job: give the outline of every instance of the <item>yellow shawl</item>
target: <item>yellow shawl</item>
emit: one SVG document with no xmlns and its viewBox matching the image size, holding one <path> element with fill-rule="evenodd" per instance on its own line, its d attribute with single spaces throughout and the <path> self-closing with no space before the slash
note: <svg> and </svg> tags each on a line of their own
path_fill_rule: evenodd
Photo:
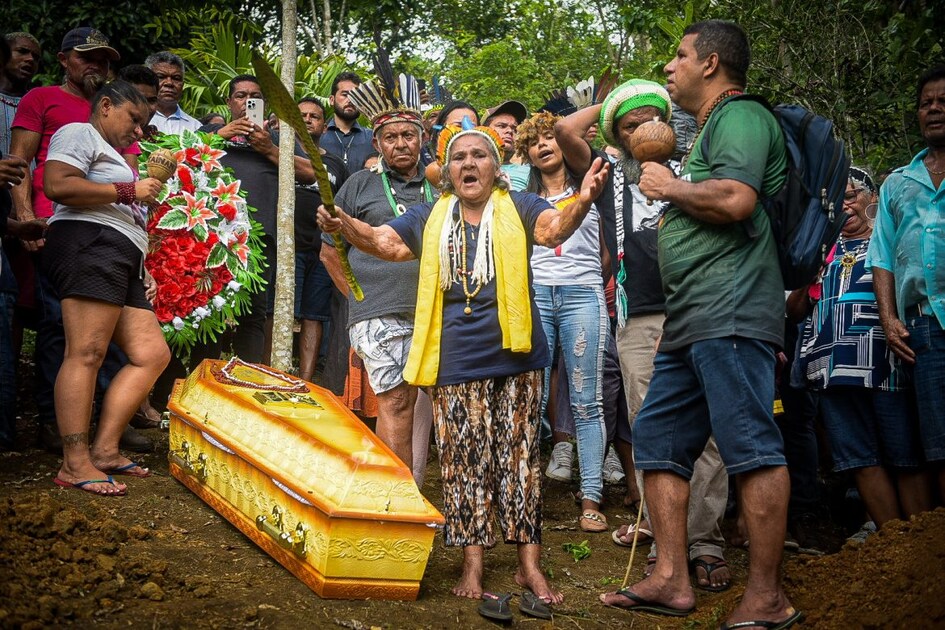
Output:
<svg viewBox="0 0 945 630">
<path fill-rule="evenodd" d="M 499 323 L 502 331 L 502 348 L 516 352 L 530 353 L 532 329 L 526 232 L 508 191 L 494 190 L 492 194 L 493 212 L 494 265 Z M 404 374 L 405 381 L 418 386 L 435 385 L 439 368 L 444 300 L 440 282 L 439 242 L 444 222 L 448 220 L 453 204 L 453 195 L 445 194 L 435 203 L 424 230 L 413 338 Z"/>
</svg>

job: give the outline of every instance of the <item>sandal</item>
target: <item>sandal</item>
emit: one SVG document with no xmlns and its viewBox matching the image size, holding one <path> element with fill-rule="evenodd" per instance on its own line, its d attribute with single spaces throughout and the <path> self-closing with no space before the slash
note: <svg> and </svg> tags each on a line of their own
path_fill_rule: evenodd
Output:
<svg viewBox="0 0 945 630">
<path fill-rule="evenodd" d="M 582 531 L 590 533 L 598 533 L 607 531 L 608 527 L 607 521 L 605 516 L 597 510 L 589 509 L 583 511 L 579 521 Z"/>
<path fill-rule="evenodd" d="M 553 616 L 552 611 L 548 603 L 543 599 L 534 594 L 532 591 L 526 590 L 522 594 L 518 609 L 524 614 L 541 619 L 547 620 L 551 620 Z"/>
<path fill-rule="evenodd" d="M 612 539 L 615 544 L 622 547 L 632 547 L 634 532 L 638 529 L 636 524 L 623 525 L 612 533 Z M 652 531 L 644 527 L 640 527 L 637 539 L 637 547 L 651 544 L 655 538 Z"/>
<path fill-rule="evenodd" d="M 505 622 L 510 622 L 513 618 L 509 604 L 512 597 L 512 593 L 496 594 L 485 592 L 481 595 L 483 601 L 478 607 L 477 611 L 482 616 L 488 619 Z"/>
<path fill-rule="evenodd" d="M 696 587 L 702 590 L 710 592 L 722 592 L 728 590 L 732 585 L 731 578 L 725 584 L 713 585 L 711 580 L 713 572 L 727 566 L 727 562 L 723 559 L 720 559 L 715 562 L 709 562 L 699 558 L 695 558 L 690 561 L 690 568 L 696 579 Z M 707 584 L 701 584 L 696 570 L 701 568 L 704 571 Z"/>
</svg>

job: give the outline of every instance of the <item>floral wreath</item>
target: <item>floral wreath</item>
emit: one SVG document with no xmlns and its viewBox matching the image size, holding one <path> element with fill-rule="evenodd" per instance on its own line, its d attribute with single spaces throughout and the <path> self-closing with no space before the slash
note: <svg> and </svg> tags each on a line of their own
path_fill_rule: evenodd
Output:
<svg viewBox="0 0 945 630">
<path fill-rule="evenodd" d="M 148 217 L 149 251 L 144 265 L 157 284 L 157 294 L 153 302 L 154 310 L 168 344 L 178 357 L 185 358 L 196 341 L 214 340 L 249 306 L 250 294 L 259 291 L 264 282 L 260 275 L 263 262 L 260 238 L 262 227 L 249 215 L 256 210 L 246 204 L 245 195 L 231 169 L 222 166 L 224 140 L 218 135 L 187 131 L 181 135 L 169 134 L 160 136 L 153 142 L 141 142 L 140 177 L 147 177 L 147 159 L 157 149 L 171 150 L 177 161 L 176 171 L 166 183 Z"/>
</svg>

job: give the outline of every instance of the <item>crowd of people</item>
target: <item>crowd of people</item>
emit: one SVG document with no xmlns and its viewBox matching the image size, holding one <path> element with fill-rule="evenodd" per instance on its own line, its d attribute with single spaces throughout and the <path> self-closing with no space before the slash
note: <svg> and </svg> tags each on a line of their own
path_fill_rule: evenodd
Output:
<svg viewBox="0 0 945 630">
<path fill-rule="evenodd" d="M 354 410 L 376 418 L 376 433 L 422 482 L 432 430 L 442 470 L 446 544 L 463 548 L 463 567 L 454 594 L 481 600 L 480 613 L 499 620 L 509 615 L 509 597 L 484 588 L 484 554 L 501 539 L 517 545 L 523 612 L 545 618 L 563 598 L 541 570 L 542 441 L 551 438 L 546 477 L 569 482 L 578 457 L 577 526 L 588 533 L 608 533 L 618 546 L 650 545 L 644 578 L 600 599 L 607 606 L 678 616 L 693 612 L 696 588 L 725 591 L 735 579 L 725 561 L 721 526 L 732 484 L 738 508 L 738 538 L 750 551 L 745 593 L 723 628 L 787 628 L 803 619 L 780 585 L 781 554 L 819 514 L 816 425 L 821 423 L 835 472 L 849 471 L 873 528 L 943 504 L 945 479 L 945 243 L 941 210 L 945 197 L 945 66 L 931 67 L 918 79 L 916 103 L 924 150 L 880 183 L 867 167 L 851 167 L 843 209 L 848 218 L 815 283 L 785 292 L 770 220 L 760 201 L 780 190 L 789 171 L 784 136 L 772 112 L 754 100 L 733 98 L 744 93 L 751 52 L 744 32 L 734 23 L 711 20 L 690 25 L 665 68 L 666 83 L 632 79 L 583 104 L 553 98 L 534 114 L 513 100 L 480 111 L 467 101 L 432 103 L 408 80 L 399 90 L 349 71 L 335 77 L 328 102 L 306 97 L 297 104 L 327 171 L 337 214 L 322 208 L 314 166 L 296 142 L 295 316 L 299 323 L 299 375 L 321 380 Z M 154 448 L 138 428 L 155 428 L 169 381 L 187 370 L 169 351 L 151 305 L 157 286 L 146 270 L 148 212 L 163 183 L 139 174 L 139 140 L 189 130 L 219 135 L 227 149 L 222 161 L 240 180 L 263 231 L 264 281 L 230 338 L 194 346 L 189 364 L 231 352 L 248 362 L 269 363 L 277 239 L 278 123 L 253 121 L 246 103 L 264 96 L 254 75 L 237 75 L 225 86 L 229 116 L 198 120 L 180 108 L 186 68 L 181 57 L 163 50 L 118 71 L 119 54 L 100 31 L 83 26 L 66 33 L 57 55 L 65 75 L 61 85 L 35 87 L 43 43 L 24 31 L 0 39 L 0 229 L 0 449 L 14 448 L 17 366 L 24 327 L 36 330 L 34 389 L 41 445 L 64 456 L 55 484 L 107 497 L 129 491 L 115 476 L 148 477 L 151 472 L 121 453 Z M 674 128 L 677 150 L 664 164 L 634 159 L 632 140 L 639 127 L 655 118 Z M 640 519 L 614 528 L 602 510 L 604 481 L 627 484 L 624 502 Z M 354 300 L 332 239 L 340 235 L 365 299 Z"/>
</svg>

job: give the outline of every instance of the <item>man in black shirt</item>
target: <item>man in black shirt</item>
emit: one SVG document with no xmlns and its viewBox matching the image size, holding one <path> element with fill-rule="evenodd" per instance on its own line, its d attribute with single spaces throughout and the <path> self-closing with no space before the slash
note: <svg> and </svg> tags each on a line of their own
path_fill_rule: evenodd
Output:
<svg viewBox="0 0 945 630">
<path fill-rule="evenodd" d="M 232 168 L 247 192 L 247 204 L 257 209 L 252 217 L 261 224 L 265 233 L 262 238 L 264 248 L 263 255 L 269 266 L 261 271 L 266 284 L 262 290 L 252 295 L 249 309 L 239 320 L 239 333 L 234 337 L 233 350 L 243 360 L 255 363 L 268 363 L 271 338 L 271 316 L 274 306 L 279 152 L 277 134 L 255 124 L 246 117 L 246 103 L 249 98 L 262 99 L 262 92 L 257 79 L 251 75 L 238 75 L 229 82 L 228 103 L 232 120 L 227 125 L 213 124 L 202 126 L 199 131 L 214 133 L 227 140 L 226 154 L 221 161 L 224 166 Z M 297 144 L 294 162 L 297 183 L 310 184 L 315 181 L 314 171 L 306 155 Z"/>
</svg>

